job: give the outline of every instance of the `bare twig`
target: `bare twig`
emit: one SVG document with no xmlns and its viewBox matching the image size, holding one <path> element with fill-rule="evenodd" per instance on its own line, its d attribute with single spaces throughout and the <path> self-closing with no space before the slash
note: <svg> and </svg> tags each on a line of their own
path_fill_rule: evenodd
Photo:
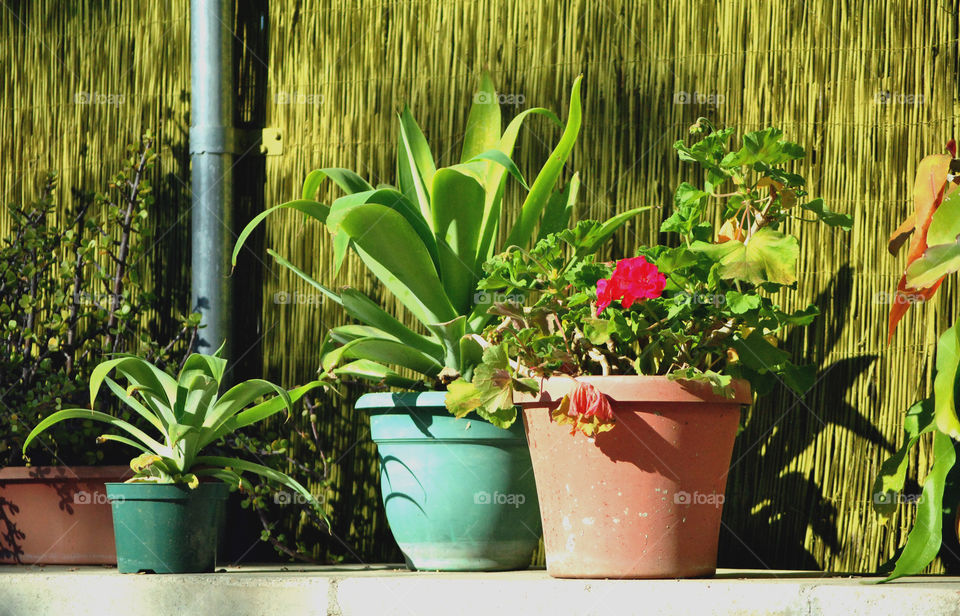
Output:
<svg viewBox="0 0 960 616">
<path fill-rule="evenodd" d="M 128 183 L 129 193 L 125 203 L 119 248 L 115 260 L 117 266 L 113 277 L 107 325 L 106 346 L 111 352 L 116 353 L 119 347 L 121 335 L 115 335 L 113 331 L 117 324 L 117 314 L 123 290 L 123 282 L 127 267 L 126 259 L 130 246 L 132 220 L 134 208 L 137 203 L 139 187 L 143 178 L 152 142 L 149 138 L 144 138 L 140 158 L 135 170 L 133 179 Z"/>
</svg>

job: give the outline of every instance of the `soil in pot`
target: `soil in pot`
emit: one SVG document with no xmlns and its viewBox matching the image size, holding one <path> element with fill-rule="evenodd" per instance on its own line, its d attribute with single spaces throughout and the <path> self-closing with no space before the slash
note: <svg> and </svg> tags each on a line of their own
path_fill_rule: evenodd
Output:
<svg viewBox="0 0 960 616">
<path fill-rule="evenodd" d="M 521 569 L 528 567 L 541 535 L 539 511 L 529 452 L 521 421 L 517 422 L 507 431 L 475 418 L 457 419 L 450 415 L 443 403 L 445 391 L 401 394 L 379 393 L 362 396 L 356 406 L 371 414 L 371 434 L 378 447 L 381 475 L 381 493 L 390 529 L 411 568 L 419 570 L 469 571 Z"/>
<path fill-rule="evenodd" d="M 545 379 L 542 394 L 536 399 L 517 399 L 523 410 L 542 512 L 547 569 L 552 576 L 582 578 L 662 578 L 707 576 L 715 573 L 719 530 L 728 471 L 742 405 L 752 400 L 746 383 L 738 383 L 735 399 L 716 397 L 708 387 L 681 384 L 662 377 L 612 377 L 579 377 L 609 397 L 617 422 L 614 428 L 591 439 L 578 432 L 571 436 L 569 426 L 552 423 L 549 412 L 577 383 L 570 378 Z"/>
<path fill-rule="evenodd" d="M 195 490 L 181 484 L 107 483 L 107 492 L 113 511 L 118 569 L 120 573 L 209 573 L 215 570 L 218 544 L 222 531 L 229 487 L 222 482 L 201 483 Z"/>
<path fill-rule="evenodd" d="M 0 469 L 0 563 L 87 565 L 111 565 L 116 563 L 112 517 L 104 483 L 122 481 L 133 473 L 128 466 L 56 466 L 8 467 Z"/>
</svg>

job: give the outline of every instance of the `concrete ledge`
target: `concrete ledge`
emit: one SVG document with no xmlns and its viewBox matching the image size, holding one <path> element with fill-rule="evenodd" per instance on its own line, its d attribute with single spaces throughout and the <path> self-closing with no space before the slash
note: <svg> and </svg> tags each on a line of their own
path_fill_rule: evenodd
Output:
<svg viewBox="0 0 960 616">
<path fill-rule="evenodd" d="M 568 614 L 613 616 L 642 614 L 679 616 L 769 614 L 796 616 L 815 615 L 899 615 L 922 611 L 926 616 L 960 615 L 960 577 L 916 577 L 886 585 L 870 584 L 871 579 L 806 573 L 767 571 L 720 571 L 715 578 L 691 580 L 557 580 L 540 571 L 493 573 L 414 573 L 388 566 L 301 567 L 249 566 L 209 575 L 119 575 L 114 569 L 93 567 L 24 567 L 0 566 L 0 616 L 94 616 L 137 614 L 194 614 L 206 616 L 287 615 L 361 616 L 378 615 L 428 616 L 517 614 L 554 616 Z"/>
</svg>

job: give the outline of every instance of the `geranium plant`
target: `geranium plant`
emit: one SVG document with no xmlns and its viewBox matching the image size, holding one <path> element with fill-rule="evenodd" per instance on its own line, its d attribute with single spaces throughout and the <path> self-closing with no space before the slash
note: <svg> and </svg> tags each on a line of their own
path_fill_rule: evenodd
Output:
<svg viewBox="0 0 960 616">
<path fill-rule="evenodd" d="M 903 425 L 905 440 L 903 446 L 883 463 L 873 489 L 873 506 L 885 519 L 893 515 L 902 500 L 899 495 L 905 484 L 910 451 L 917 447 L 926 434 L 932 434 L 934 462 L 924 481 L 920 498 L 910 500 L 917 503 L 916 521 L 901 552 L 896 557 L 886 581 L 918 573 L 933 561 L 942 545 L 944 519 L 954 519 L 960 504 L 960 495 L 945 496 L 950 474 L 955 473 L 956 441 L 960 440 L 960 421 L 958 417 L 956 393 L 960 374 L 960 328 L 955 324 L 941 335 L 937 343 L 933 394 L 912 406 L 906 414 Z M 927 156 L 919 164 L 913 194 L 915 210 L 890 237 L 889 250 L 893 255 L 910 239 L 906 267 L 898 283 L 889 315 L 888 340 L 892 340 L 898 324 L 911 305 L 931 299 L 939 288 L 945 276 L 960 269 L 960 162 L 956 157 L 956 143 L 951 140 L 947 145 L 947 153 Z"/>
<path fill-rule="evenodd" d="M 702 187 L 685 182 L 676 189 L 673 213 L 661 224 L 661 232 L 672 234 L 674 246 L 641 247 L 636 256 L 609 264 L 594 257 L 603 244 L 594 240 L 601 223 L 588 220 L 544 239 L 530 250 L 514 247 L 488 261 L 480 288 L 524 301 L 497 303 L 490 311 L 499 318 L 474 339 L 486 346 L 482 364 L 470 380 L 461 379 L 451 385 L 446 404 L 458 416 L 477 409 L 514 418 L 513 391 L 537 391 L 537 378 L 555 375 L 657 375 L 709 384 L 718 393 L 733 395 L 735 379 L 746 379 L 757 393 L 767 392 L 778 382 L 803 393 L 813 384 L 813 368 L 795 365 L 787 351 L 778 348 L 777 340 L 788 327 L 808 325 L 818 313 L 814 306 L 788 312 L 777 303 L 779 292 L 796 288 L 800 243 L 790 232 L 803 223 L 818 223 L 850 229 L 851 217 L 830 211 L 820 199 L 808 199 L 804 179 L 788 166 L 805 155 L 800 145 L 783 140 L 781 131 L 771 128 L 745 134 L 739 148 L 729 149 L 733 129 L 716 130 L 703 118 L 690 129 L 697 141 L 689 146 L 680 140 L 674 145 L 682 161 L 698 163 L 706 175 Z M 554 412 L 555 419 L 589 435 L 612 428 L 613 416 L 590 386 L 582 383 Z"/>
</svg>

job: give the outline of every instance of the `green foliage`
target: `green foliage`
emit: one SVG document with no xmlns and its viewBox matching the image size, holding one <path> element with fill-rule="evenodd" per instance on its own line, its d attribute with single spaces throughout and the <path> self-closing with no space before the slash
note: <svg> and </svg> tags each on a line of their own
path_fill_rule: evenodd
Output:
<svg viewBox="0 0 960 616">
<path fill-rule="evenodd" d="M 79 207 L 58 221 L 56 175 L 46 177 L 41 199 L 24 207 L 10 206 L 11 230 L 0 245 L 0 381 L 4 388 L 0 410 L 0 465 L 20 463 L 21 446 L 28 427 L 55 410 L 82 402 L 84 386 L 94 367 L 107 354 L 137 350 L 161 364 L 180 362 L 200 321 L 197 314 L 182 317 L 180 331 L 170 340 L 156 341 L 142 324 L 144 317 L 157 307 L 157 297 L 145 288 L 141 269 L 154 240 L 150 220 L 153 197 L 149 177 L 158 157 L 149 133 L 137 144 L 128 146 L 125 167 L 112 178 L 105 192 L 79 195 Z M 57 430 L 37 458 L 37 463 L 98 463 L 104 454 L 83 445 L 93 428 L 85 423 L 72 430 Z"/>
<path fill-rule="evenodd" d="M 503 130 L 498 98 L 488 74 L 483 76 L 471 109 L 459 164 L 438 168 L 426 140 L 409 109 L 399 114 L 396 185 L 372 186 L 351 170 L 327 168 L 312 171 L 305 180 L 301 199 L 272 208 L 255 217 L 242 232 L 234 250 L 234 262 L 249 234 L 271 213 L 290 207 L 323 223 L 333 236 L 334 270 L 339 270 L 347 251 L 352 249 L 386 289 L 398 299 L 420 323 L 419 331 L 412 330 L 353 288 L 335 291 L 313 279 L 272 251 L 271 256 L 344 308 L 347 315 L 364 326 L 351 325 L 330 329 L 322 346 L 323 378 L 332 382 L 347 378 L 359 378 L 394 386 L 440 388 L 460 376 L 471 374 L 479 357 L 460 344 L 462 337 L 480 332 L 491 318 L 477 288 L 484 262 L 502 248 L 497 243 L 503 220 L 503 199 L 509 174 L 527 193 L 506 244 L 529 247 L 537 240 L 537 233 L 569 220 L 579 185 L 576 175 L 564 189 L 555 189 L 581 126 L 580 77 L 573 85 L 568 119 L 565 126 L 547 109 L 536 108 L 522 111 Z M 533 181 L 529 184 L 511 158 L 521 126 L 530 114 L 545 115 L 564 128 L 556 147 Z M 328 206 L 315 201 L 318 190 L 327 178 L 346 193 Z M 415 378 L 399 375 L 398 367 L 417 374 Z"/>
<path fill-rule="evenodd" d="M 948 475 L 956 462 L 956 453 L 954 444 L 948 436 L 936 430 L 933 435 L 933 450 L 934 464 L 924 482 L 921 496 L 918 502 L 916 522 L 898 559 L 894 569 L 884 581 L 888 581 L 904 576 L 918 573 L 932 561 L 939 552 L 941 546 L 944 512 L 944 493 Z"/>
<path fill-rule="evenodd" d="M 483 332 L 482 343 L 504 349 L 509 365 L 497 354 L 495 365 L 484 356 L 485 367 L 502 369 L 503 379 L 462 379 L 452 384 L 447 406 L 460 414 L 473 410 L 490 418 L 512 406 L 512 394 L 525 379 L 558 373 L 567 375 L 624 374 L 659 375 L 708 383 L 717 393 L 732 394 L 732 379 L 747 379 L 758 394 L 768 392 L 779 382 L 803 394 L 813 385 L 813 369 L 794 365 L 789 354 L 777 347 L 777 340 L 789 326 L 807 326 L 818 313 L 814 306 L 790 313 L 783 310 L 775 300 L 777 292 L 795 287 L 799 254 L 797 238 L 784 232 L 790 217 L 850 229 L 851 218 L 828 211 L 819 198 L 799 208 L 818 213 L 815 220 L 794 216 L 795 206 L 805 195 L 803 178 L 782 166 L 804 155 L 799 145 L 782 140 L 780 130 L 768 129 L 746 134 L 740 149 L 728 150 L 732 129 L 714 130 L 702 118 L 691 131 L 702 138 L 689 146 L 680 141 L 675 145 L 681 160 L 698 163 L 706 171 L 703 189 L 685 182 L 675 192 L 673 213 L 662 224 L 661 231 L 679 235 L 678 246 L 641 247 L 639 255 L 667 279 L 664 289 L 628 306 L 599 303 L 597 283 L 612 276 L 613 266 L 595 261 L 593 256 L 615 229 L 639 211 L 628 212 L 602 224 L 591 220 L 545 238 L 531 250 L 513 249 L 489 259 L 479 288 L 522 301 L 496 303 L 490 312 L 499 318 Z M 719 202 L 721 230 L 713 232 L 711 203 Z"/>
<path fill-rule="evenodd" d="M 447 407 L 456 417 L 463 417 L 473 411 L 478 411 L 481 416 L 495 425 L 510 426 L 516 419 L 516 409 L 513 403 L 512 395 L 514 391 L 534 393 L 538 390 L 535 380 L 528 378 L 518 378 L 516 369 L 511 365 L 507 355 L 508 347 L 504 344 L 489 347 L 483 352 L 482 363 L 476 367 L 470 381 L 461 378 L 450 384 L 446 400 Z"/>
<path fill-rule="evenodd" d="M 960 270 L 960 197 L 960 190 L 955 190 L 944 198 L 933 214 L 927 233 L 926 241 L 928 247 L 918 259 L 910 263 L 906 271 L 906 281 L 910 288 L 921 289 L 933 286 L 943 277 Z"/>
<path fill-rule="evenodd" d="M 273 468 L 289 469 L 299 477 L 302 485 L 316 485 L 324 496 L 330 493 L 326 491 L 332 484 L 329 465 L 336 461 L 330 459 L 320 447 L 320 435 L 323 429 L 318 416 L 321 402 L 304 395 L 302 399 L 303 407 L 297 429 L 291 435 L 290 428 L 293 422 L 262 422 L 254 435 L 238 431 L 224 438 L 225 449 L 237 456 L 256 459 Z M 329 539 L 328 528 L 324 515 L 324 509 L 317 509 L 299 494 L 271 483 L 261 476 L 249 476 L 250 487 L 246 486 L 241 506 L 256 513 L 263 527 L 262 538 L 273 546 L 279 554 L 291 559 L 318 564 L 330 563 L 314 559 L 311 555 L 316 544 Z M 279 521 L 284 518 L 298 526 L 296 538 L 275 532 Z M 325 505 L 325 499 L 319 494 L 316 499 Z M 295 446 L 298 453 L 292 453 Z"/>
<path fill-rule="evenodd" d="M 933 433 L 933 465 L 925 479 L 920 497 L 916 499 L 917 509 L 916 521 L 901 552 L 895 560 L 894 568 L 883 581 L 890 581 L 900 577 L 919 574 L 939 553 L 942 543 L 944 518 L 948 510 L 955 510 L 956 502 L 945 506 L 944 497 L 948 476 L 954 469 L 956 461 L 955 441 L 959 435 L 955 428 L 957 422 L 955 393 L 960 383 L 960 335 L 960 328 L 955 324 L 939 338 L 937 345 L 937 372 L 934 383 L 934 395 L 918 403 L 908 411 L 904 422 L 905 444 L 883 463 L 873 486 L 873 507 L 885 518 L 892 516 L 901 500 L 900 493 L 904 488 L 910 451 L 917 446 L 923 434 Z"/>
<path fill-rule="evenodd" d="M 293 403 L 321 383 L 315 381 L 289 392 L 265 380 L 253 379 L 238 384 L 220 394 L 227 361 L 216 355 L 191 354 L 175 377 L 138 356 L 124 355 L 103 362 L 94 370 L 90 380 L 90 410 L 81 408 L 60 410 L 43 419 L 24 440 L 23 454 L 36 437 L 51 427 L 66 420 L 77 419 L 105 423 L 126 434 L 105 434 L 98 437 L 98 442 L 115 441 L 132 447 L 143 453 L 130 462 L 135 475 L 129 482 L 183 483 L 196 488 L 201 477 L 214 477 L 235 486 L 250 489 L 242 474 L 249 472 L 290 488 L 307 500 L 322 514 L 320 504 L 301 484 L 277 470 L 240 459 L 214 455 L 202 455 L 205 449 L 241 428 L 266 419 L 282 411 L 293 412 Z M 94 410 L 99 392 L 104 384 L 127 407 L 147 422 L 151 427 L 145 431 L 118 417 Z M 128 383 L 125 389 L 110 377 L 114 372 Z M 276 394 L 266 401 L 255 404 L 260 398 Z"/>
<path fill-rule="evenodd" d="M 944 499 L 956 477 L 956 441 L 960 441 L 960 422 L 958 418 L 956 396 L 960 380 L 960 327 L 956 323 L 939 337 L 936 347 L 936 370 L 932 396 L 917 403 L 908 411 L 904 420 L 905 443 L 884 462 L 873 486 L 873 506 L 883 518 L 891 517 L 901 502 L 900 493 L 904 489 L 910 452 L 918 445 L 925 434 L 932 433 L 934 463 L 925 478 L 920 499 L 907 501 L 917 504 L 916 520 L 901 551 L 892 561 L 893 567 L 883 582 L 919 573 L 933 561 L 942 547 L 944 518 L 956 525 L 957 506 L 956 493 L 952 499 Z M 908 266 L 897 288 L 897 300 L 910 291 L 930 299 L 940 285 L 943 277 L 960 269 L 960 255 L 957 238 L 960 233 L 960 193 L 953 184 L 959 183 L 960 159 L 956 158 L 955 142 L 947 144 L 948 155 L 929 155 L 922 160 L 918 170 L 915 193 L 917 212 L 891 236 L 890 249 L 894 255 L 910 233 L 915 233 L 908 258 Z M 900 319 L 910 304 L 897 301 L 891 308 L 889 333 L 891 337 Z"/>
<path fill-rule="evenodd" d="M 906 272 L 906 282 L 909 287 L 915 289 L 923 289 L 934 285 L 945 276 L 960 270 L 960 217 L 960 190 L 955 190 L 944 198 L 942 202 L 933 214 L 926 236 L 927 248 L 920 257 L 908 265 Z"/>
<path fill-rule="evenodd" d="M 757 285 L 767 282 L 784 285 L 796 283 L 796 269 L 799 253 L 797 238 L 786 235 L 771 228 L 759 228 L 747 241 L 732 240 L 718 244 L 696 241 L 690 245 L 690 250 L 705 253 L 719 266 L 716 273 L 724 280 L 737 280 Z"/>
</svg>

